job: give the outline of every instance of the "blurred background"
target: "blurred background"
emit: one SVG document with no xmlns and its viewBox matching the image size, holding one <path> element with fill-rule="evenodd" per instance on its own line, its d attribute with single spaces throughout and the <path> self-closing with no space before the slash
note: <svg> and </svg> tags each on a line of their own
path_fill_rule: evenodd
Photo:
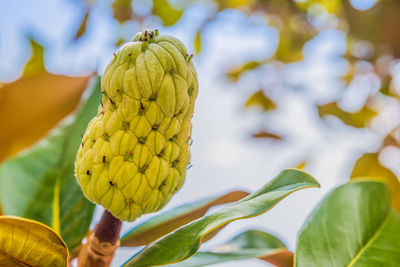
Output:
<svg viewBox="0 0 400 267">
<path fill-rule="evenodd" d="M 194 62 L 198 73 L 200 88 L 193 121 L 192 167 L 187 173 L 185 184 L 164 210 L 234 189 L 254 191 L 271 179 L 283 168 L 301 168 L 313 175 L 321 184 L 322 189 L 302 190 L 288 197 L 266 214 L 254 218 L 232 223 L 220 232 L 216 238 L 204 244 L 204 248 L 220 243 L 245 229 L 261 229 L 281 237 L 291 251 L 295 248 L 297 233 L 310 212 L 326 193 L 355 176 L 384 175 L 392 187 L 393 196 L 399 191 L 398 180 L 400 173 L 400 101 L 400 20 L 400 1 L 392 0 L 176 0 L 28 0 L 12 1 L 0 1 L 0 162 L 35 143 L 76 107 L 90 75 L 96 72 L 101 74 L 119 46 L 128 41 L 140 30 L 158 28 L 161 34 L 170 34 L 180 39 L 194 55 Z M 118 252 L 112 266 L 118 266 L 135 253 L 134 249 L 122 248 Z M 267 266 L 264 262 L 252 260 L 214 266 Z M 149 214 L 130 224 L 124 224 L 123 232 L 149 218 Z M 96 212 L 95 226 L 102 213 L 100 207 Z M 400 209 L 398 197 L 394 202 Z"/>
</svg>

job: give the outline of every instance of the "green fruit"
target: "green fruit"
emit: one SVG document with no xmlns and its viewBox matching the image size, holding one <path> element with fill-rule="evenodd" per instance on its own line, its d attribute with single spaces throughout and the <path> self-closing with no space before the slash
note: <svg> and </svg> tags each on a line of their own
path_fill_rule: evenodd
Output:
<svg viewBox="0 0 400 267">
<path fill-rule="evenodd" d="M 183 184 L 187 167 L 190 159 L 189 143 L 191 138 L 191 119 L 198 90 L 197 76 L 191 59 L 182 43 L 172 36 L 158 36 L 158 31 L 147 30 L 136 35 L 133 40 L 120 48 L 106 69 L 101 81 L 103 97 L 97 116 L 91 120 L 83 137 L 82 144 L 78 152 L 75 167 L 76 176 L 84 194 L 90 200 L 101 205 L 121 220 L 133 221 L 143 214 L 157 211 L 162 208 Z"/>
</svg>

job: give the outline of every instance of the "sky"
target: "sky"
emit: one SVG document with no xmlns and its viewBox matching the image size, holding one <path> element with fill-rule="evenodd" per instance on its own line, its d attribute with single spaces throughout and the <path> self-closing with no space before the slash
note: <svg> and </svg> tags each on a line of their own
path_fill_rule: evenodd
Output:
<svg viewBox="0 0 400 267">
<path fill-rule="evenodd" d="M 278 41 L 278 32 L 273 28 L 265 26 L 266 21 L 256 16 L 249 18 L 238 12 L 226 11 L 204 33 L 203 52 L 193 59 L 198 73 L 200 87 L 193 120 L 192 168 L 188 170 L 185 184 L 164 209 L 168 209 L 203 198 L 238 189 L 253 192 L 277 175 L 282 169 L 294 167 L 303 160 L 311 161 L 304 169 L 321 183 L 321 189 L 309 189 L 298 191 L 286 198 L 270 211 L 258 217 L 235 222 L 222 230 L 215 239 L 205 244 L 202 249 L 216 245 L 247 229 L 260 229 L 276 235 L 283 240 L 291 251 L 295 248 L 297 233 L 311 211 L 324 196 L 335 187 L 347 181 L 354 161 L 363 153 L 377 148 L 379 139 L 368 131 L 351 129 L 334 118 L 329 118 L 327 123 L 321 123 L 316 110 L 311 104 L 318 102 L 327 102 L 335 98 L 344 89 L 338 78 L 346 68 L 346 63 L 339 58 L 345 48 L 345 35 L 333 28 L 324 31 L 304 47 L 305 60 L 286 66 L 281 74 L 272 72 L 266 67 L 246 75 L 236 84 L 230 84 L 223 76 L 224 71 L 234 63 L 240 63 L 250 59 L 268 58 L 272 55 Z M 108 1 L 102 1 L 90 16 L 87 35 L 76 43 L 71 44 L 73 35 L 85 10 L 76 1 L 56 0 L 0 1 L 0 81 L 5 82 L 17 79 L 30 55 L 28 36 L 31 35 L 46 46 L 45 62 L 48 70 L 57 73 L 76 75 L 91 73 L 94 69 L 102 74 L 115 49 L 112 44 L 117 34 L 132 35 L 139 30 L 134 22 L 121 28 L 111 18 Z M 182 40 L 189 50 L 193 51 L 192 41 L 194 30 L 205 19 L 207 7 L 197 7 L 186 11 L 183 18 L 175 27 L 165 28 L 157 26 L 161 33 L 171 34 Z M 258 110 L 245 110 L 243 106 L 248 96 L 257 89 L 266 87 L 276 85 L 268 94 L 280 104 L 280 108 L 271 115 L 266 115 Z M 263 125 L 285 134 L 285 143 L 251 140 L 250 133 Z M 118 266 L 135 253 L 134 249 L 119 249 L 112 266 Z M 256 259 L 234 263 L 220 264 L 214 266 L 241 266 L 245 264 L 256 267 L 266 265 Z M 124 223 L 123 232 L 148 219 L 152 215 L 145 215 L 133 223 Z M 279 90 L 281 79 L 300 90 Z M 97 208 L 94 224 L 99 220 L 102 210 Z"/>
</svg>

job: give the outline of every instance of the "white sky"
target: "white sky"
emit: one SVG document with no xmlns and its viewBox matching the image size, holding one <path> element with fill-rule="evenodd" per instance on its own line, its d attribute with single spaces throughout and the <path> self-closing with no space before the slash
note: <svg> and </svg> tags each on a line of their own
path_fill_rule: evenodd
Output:
<svg viewBox="0 0 400 267">
<path fill-rule="evenodd" d="M 366 131 L 350 129 L 333 118 L 326 124 L 320 123 L 316 109 L 310 105 L 318 101 L 328 102 L 336 98 L 344 87 L 337 79 L 346 63 L 337 58 L 344 50 L 345 38 L 342 33 L 332 30 L 325 31 L 307 45 L 304 51 L 306 56 L 305 61 L 286 67 L 283 74 L 272 74 L 265 68 L 248 74 L 237 84 L 233 85 L 225 81 L 222 73 L 233 63 L 239 63 L 251 59 L 268 58 L 273 52 L 277 42 L 277 32 L 272 28 L 266 28 L 260 18 L 246 19 L 245 15 L 230 11 L 223 14 L 204 34 L 203 53 L 194 59 L 198 72 L 200 89 L 193 120 L 192 168 L 188 171 L 185 184 L 164 210 L 195 200 L 235 189 L 256 190 L 285 168 L 293 167 L 305 159 L 311 161 L 305 169 L 321 183 L 322 188 L 299 191 L 288 197 L 267 213 L 258 217 L 232 223 L 203 248 L 221 242 L 246 229 L 254 228 L 264 230 L 277 235 L 288 245 L 289 249 L 294 249 L 297 233 L 311 210 L 328 191 L 347 180 L 353 163 L 362 153 L 373 150 L 378 144 L 378 137 Z M 0 1 L 0 81 L 10 81 L 18 77 L 30 53 L 28 40 L 21 33 L 32 34 L 40 42 L 48 46 L 45 54 L 46 66 L 53 72 L 78 75 L 89 72 L 96 68 L 101 74 L 114 51 L 112 45 L 117 33 L 132 35 L 138 30 L 137 25 L 131 24 L 121 29 L 110 18 L 107 1 L 100 1 L 101 5 L 90 15 L 88 35 L 70 47 L 70 43 L 78 24 L 71 28 L 70 21 L 78 22 L 84 11 L 73 0 Z M 193 51 L 192 43 L 193 31 L 205 17 L 205 9 L 192 9 L 186 12 L 183 20 L 175 27 L 166 29 L 159 27 L 161 33 L 173 34 L 179 38 Z M 244 110 L 243 105 L 247 97 L 261 86 L 268 87 L 279 84 L 267 93 L 280 104 L 280 108 L 271 115 L 264 115 L 256 110 Z M 286 141 L 282 144 L 265 141 L 254 141 L 248 136 L 263 125 L 270 129 L 284 134 Z M 133 249 L 120 249 L 112 265 L 118 266 L 135 253 Z M 253 260 L 221 264 L 214 266 L 262 266 L 266 264 Z M 299 90 L 281 90 L 282 85 L 277 77 L 284 77 L 285 83 L 298 86 Z M 123 232 L 151 216 L 144 216 L 136 222 L 124 225 Z M 97 220 L 101 214 L 100 210 L 96 212 Z"/>
</svg>

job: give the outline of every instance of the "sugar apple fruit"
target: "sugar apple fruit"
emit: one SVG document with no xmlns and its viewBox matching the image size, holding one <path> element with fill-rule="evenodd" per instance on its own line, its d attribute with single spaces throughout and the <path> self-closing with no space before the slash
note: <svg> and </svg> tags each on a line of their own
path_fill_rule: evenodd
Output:
<svg viewBox="0 0 400 267">
<path fill-rule="evenodd" d="M 190 159 L 191 119 L 198 90 L 197 76 L 191 58 L 183 44 L 174 37 L 158 35 L 158 31 L 146 30 L 134 36 L 132 41 L 121 47 L 105 70 L 101 80 L 103 98 L 96 117 L 91 120 L 82 139 L 82 143 L 78 151 L 75 166 L 76 176 L 84 194 L 91 201 L 101 205 L 119 219 L 125 221 L 132 221 L 143 214 L 157 211 L 162 208 L 183 184 L 187 167 Z"/>
</svg>

